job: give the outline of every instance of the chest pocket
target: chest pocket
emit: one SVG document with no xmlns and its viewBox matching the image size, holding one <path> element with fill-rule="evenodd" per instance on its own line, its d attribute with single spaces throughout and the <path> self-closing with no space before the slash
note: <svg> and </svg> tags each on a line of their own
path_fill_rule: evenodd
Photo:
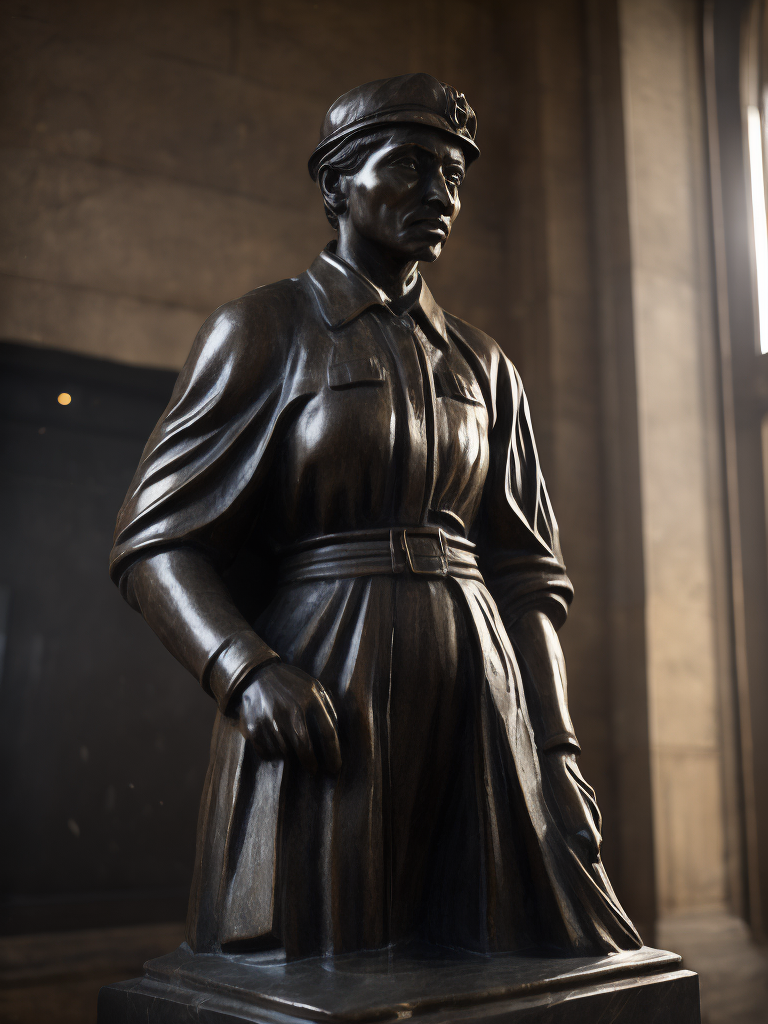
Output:
<svg viewBox="0 0 768 1024">
<path fill-rule="evenodd" d="M 385 379 L 385 372 L 379 360 L 374 356 L 362 356 L 346 360 L 331 363 L 328 368 L 328 382 L 331 389 L 339 390 L 362 385 L 381 385 Z"/>
<path fill-rule="evenodd" d="M 444 369 L 435 374 L 436 393 L 439 397 L 448 398 L 475 405 L 483 405 L 484 401 L 480 388 L 476 381 L 455 373 L 453 371 Z"/>
</svg>

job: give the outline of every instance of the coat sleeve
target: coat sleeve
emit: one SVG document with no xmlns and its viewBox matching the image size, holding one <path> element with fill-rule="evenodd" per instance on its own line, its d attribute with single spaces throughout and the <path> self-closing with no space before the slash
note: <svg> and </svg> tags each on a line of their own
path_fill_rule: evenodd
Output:
<svg viewBox="0 0 768 1024">
<path fill-rule="evenodd" d="M 220 578 L 242 546 L 257 516 L 282 421 L 289 414 L 291 369 L 281 331 L 280 301 L 260 294 L 261 289 L 217 310 L 201 328 L 165 411 L 149 439 L 118 516 L 109 572 L 128 602 L 143 614 L 162 640 L 224 708 L 236 686 L 253 668 L 277 657 L 255 633 L 227 593 Z M 190 570 L 190 557 L 198 566 Z"/>
<path fill-rule="evenodd" d="M 539 750 L 547 750 L 558 746 L 579 749 L 568 709 L 564 662 L 555 631 L 565 620 L 573 592 L 561 554 L 558 529 L 539 464 L 527 401 L 519 375 L 507 358 L 500 353 L 493 389 L 495 416 L 490 435 L 490 463 L 482 500 L 478 543 L 481 571 L 517 653 L 527 702 Z M 545 622 L 522 618 L 531 611 L 546 615 L 554 629 Z"/>
<path fill-rule="evenodd" d="M 508 631 L 527 610 L 536 609 L 545 612 L 557 629 L 564 623 L 573 594 L 573 588 L 567 576 L 560 548 L 558 528 L 540 468 L 527 401 L 519 375 L 509 360 L 500 352 L 495 380 L 491 382 L 494 397 L 488 473 L 484 489 L 479 520 L 478 555 L 484 577 Z"/>
</svg>

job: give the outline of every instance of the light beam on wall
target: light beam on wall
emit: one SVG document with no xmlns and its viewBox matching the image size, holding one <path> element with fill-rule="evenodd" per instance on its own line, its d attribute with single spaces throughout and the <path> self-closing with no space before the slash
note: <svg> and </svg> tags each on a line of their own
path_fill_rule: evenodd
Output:
<svg viewBox="0 0 768 1024">
<path fill-rule="evenodd" d="M 747 111 L 748 137 L 755 253 L 758 305 L 760 348 L 761 353 L 768 353 L 768 222 L 766 218 L 765 186 L 764 182 L 762 125 L 760 111 L 754 106 L 748 106 Z"/>
</svg>

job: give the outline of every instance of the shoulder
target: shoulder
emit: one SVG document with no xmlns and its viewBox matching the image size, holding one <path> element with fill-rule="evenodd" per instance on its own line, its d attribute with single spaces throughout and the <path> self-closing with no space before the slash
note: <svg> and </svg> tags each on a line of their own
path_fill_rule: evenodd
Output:
<svg viewBox="0 0 768 1024">
<path fill-rule="evenodd" d="M 236 400 L 257 385 L 259 391 L 277 384 L 282 378 L 297 325 L 306 314 L 304 293 L 296 279 L 289 279 L 258 288 L 220 306 L 208 317 L 199 330 L 177 382 L 174 395 L 175 402 L 184 404 L 193 397 L 219 401 L 227 395 Z"/>
<path fill-rule="evenodd" d="M 446 325 L 450 333 L 469 350 L 482 365 L 490 379 L 494 380 L 498 371 L 499 364 L 504 361 L 508 362 L 497 342 L 485 332 L 454 315 L 444 311 Z"/>
<path fill-rule="evenodd" d="M 513 400 L 519 402 L 523 395 L 523 388 L 519 374 L 510 359 L 506 356 L 497 342 L 485 332 L 453 315 L 444 311 L 447 328 L 454 338 L 473 356 L 476 365 L 486 378 L 493 409 L 493 419 L 495 423 L 497 397 L 500 387 L 502 392 L 512 391 Z"/>
<path fill-rule="evenodd" d="M 295 327 L 306 314 L 306 299 L 297 279 L 288 279 L 257 288 L 218 307 L 201 326 L 190 353 L 188 364 L 221 362 L 260 366 L 285 359 L 295 332 Z"/>
<path fill-rule="evenodd" d="M 238 341 L 248 342 L 269 336 L 274 341 L 290 335 L 292 326 L 305 311 L 306 299 L 298 279 L 287 279 L 257 288 L 218 307 L 208 318 L 200 329 L 200 334 L 208 343 L 221 344 L 227 339 L 230 343 Z"/>
<path fill-rule="evenodd" d="M 231 308 L 246 317 L 269 318 L 281 318 L 288 314 L 302 310 L 306 302 L 306 292 L 301 283 L 305 273 L 298 277 L 285 279 L 258 287 L 220 308 Z"/>
<path fill-rule="evenodd" d="M 501 352 L 497 342 L 490 336 L 481 330 L 443 309 L 447 327 L 454 333 L 458 335 L 477 352 L 479 356 L 489 359 L 495 356 Z"/>
</svg>

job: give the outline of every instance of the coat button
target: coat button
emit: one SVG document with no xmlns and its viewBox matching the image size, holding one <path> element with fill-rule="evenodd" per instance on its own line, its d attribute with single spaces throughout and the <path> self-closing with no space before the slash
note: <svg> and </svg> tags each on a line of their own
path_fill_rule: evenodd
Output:
<svg viewBox="0 0 768 1024">
<path fill-rule="evenodd" d="M 413 320 L 411 316 L 406 313 L 400 317 L 400 322 L 402 326 L 408 330 L 413 330 L 415 325 Z"/>
</svg>

